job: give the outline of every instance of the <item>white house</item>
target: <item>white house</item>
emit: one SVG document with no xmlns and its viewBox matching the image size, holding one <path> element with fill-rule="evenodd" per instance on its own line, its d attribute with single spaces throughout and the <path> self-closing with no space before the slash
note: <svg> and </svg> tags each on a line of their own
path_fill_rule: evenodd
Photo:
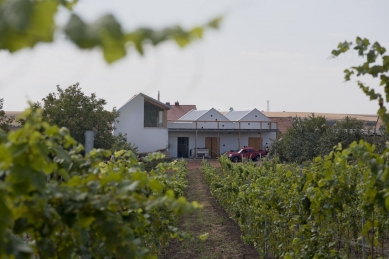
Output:
<svg viewBox="0 0 389 259">
<path fill-rule="evenodd" d="M 271 143 L 271 140 L 276 138 L 277 124 L 273 122 L 256 108 L 250 111 L 230 111 L 224 115 L 213 108 L 209 110 L 196 110 L 195 106 L 182 106 L 177 102 L 172 106 L 161 102 L 141 93 L 132 98 L 118 110 L 120 112 L 119 123 L 115 123 L 114 135 L 118 135 L 120 133 L 127 134 L 127 140 L 137 146 L 140 152 L 151 152 L 162 149 L 168 148 L 171 157 L 193 157 L 205 155 L 214 158 L 227 151 L 234 150 L 245 146 L 249 146 L 259 149 L 265 149 L 266 143 Z M 170 107 L 174 119 L 169 121 L 167 119 Z M 184 115 L 178 117 L 180 113 Z M 195 108 L 189 110 L 190 107 Z"/>
<path fill-rule="evenodd" d="M 272 121 L 256 109 L 249 111 L 231 111 L 224 115 L 213 108 L 209 110 L 193 110 L 189 112 L 176 121 L 168 121 L 169 139 L 169 152 L 171 157 L 190 157 L 206 155 L 214 158 L 225 152 L 237 149 L 244 146 L 250 146 L 259 149 L 265 149 L 266 143 L 270 144 L 271 140 L 276 138 L 277 124 L 270 122 Z"/>
<path fill-rule="evenodd" d="M 120 122 L 114 124 L 115 128 L 114 135 L 118 135 L 119 133 L 126 134 L 127 140 L 138 147 L 139 152 L 151 152 L 162 149 L 166 149 L 168 145 L 167 115 L 167 111 L 170 107 L 170 106 L 141 93 L 134 96 L 121 107 L 117 110 L 120 112 L 120 116 L 117 120 Z"/>
</svg>

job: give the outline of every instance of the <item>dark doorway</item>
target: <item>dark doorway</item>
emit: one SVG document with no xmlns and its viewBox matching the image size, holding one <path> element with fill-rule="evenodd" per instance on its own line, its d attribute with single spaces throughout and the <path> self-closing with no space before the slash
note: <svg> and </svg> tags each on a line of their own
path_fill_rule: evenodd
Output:
<svg viewBox="0 0 389 259">
<path fill-rule="evenodd" d="M 177 157 L 181 157 L 188 158 L 189 152 L 189 137 L 178 137 L 177 155 Z"/>
</svg>

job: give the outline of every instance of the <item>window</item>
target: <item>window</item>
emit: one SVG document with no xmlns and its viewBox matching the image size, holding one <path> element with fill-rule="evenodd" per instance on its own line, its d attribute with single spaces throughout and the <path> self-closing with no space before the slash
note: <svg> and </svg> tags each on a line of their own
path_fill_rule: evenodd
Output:
<svg viewBox="0 0 389 259">
<path fill-rule="evenodd" d="M 147 101 L 144 101 L 144 127 L 158 127 L 163 128 L 164 126 L 164 109 L 161 108 Z"/>
</svg>

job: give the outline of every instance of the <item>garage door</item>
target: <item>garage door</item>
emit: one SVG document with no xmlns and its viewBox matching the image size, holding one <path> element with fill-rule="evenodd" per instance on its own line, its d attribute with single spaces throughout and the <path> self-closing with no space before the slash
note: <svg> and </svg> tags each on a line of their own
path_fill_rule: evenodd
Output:
<svg viewBox="0 0 389 259">
<path fill-rule="evenodd" d="M 251 148 L 252 147 L 257 150 L 263 149 L 262 146 L 262 138 L 258 137 L 249 137 L 248 140 L 248 144 Z"/>
<path fill-rule="evenodd" d="M 210 153 L 211 158 L 215 158 L 219 156 L 220 155 L 219 144 L 219 138 L 217 137 L 205 137 L 205 145 L 208 150 L 209 150 L 209 155 Z"/>
</svg>

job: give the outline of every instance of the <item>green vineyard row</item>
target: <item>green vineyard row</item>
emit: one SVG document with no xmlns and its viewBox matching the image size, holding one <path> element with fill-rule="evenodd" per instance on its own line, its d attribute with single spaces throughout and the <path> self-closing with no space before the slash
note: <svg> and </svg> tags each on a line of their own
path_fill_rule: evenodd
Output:
<svg viewBox="0 0 389 259">
<path fill-rule="evenodd" d="M 48 125 L 42 119 L 39 111 L 33 112 L 29 109 L 23 116 L 27 118 L 26 124 L 20 129 L 8 134 L 0 133 L 0 214 L 0 258 L 67 258 L 157 258 L 160 248 L 165 245 L 170 238 L 183 238 L 186 234 L 177 229 L 177 220 L 180 215 L 194 210 L 199 204 L 187 202 L 183 195 L 183 191 L 186 185 L 186 167 L 185 162 L 162 163 L 150 172 L 143 171 L 143 166 L 132 152 L 121 151 L 115 154 L 115 159 L 109 159 L 111 155 L 110 151 L 94 150 L 88 155 L 82 155 L 82 147 L 73 140 L 66 129 Z M 153 154 L 145 159 L 160 159 L 162 154 Z"/>
<path fill-rule="evenodd" d="M 304 165 L 290 164 L 281 164 L 276 161 L 265 161 L 259 166 L 249 161 L 239 164 L 233 164 L 224 156 L 220 157 L 221 169 L 216 169 L 204 160 L 202 170 L 213 194 L 225 210 L 239 225 L 243 233 L 243 239 L 257 248 L 263 258 L 389 258 L 389 186 L 388 149 L 382 154 L 374 154 L 374 147 L 362 141 L 358 143 L 353 143 L 348 149 L 342 150 L 340 146 L 323 158 L 318 157 L 312 163 Z"/>
</svg>

